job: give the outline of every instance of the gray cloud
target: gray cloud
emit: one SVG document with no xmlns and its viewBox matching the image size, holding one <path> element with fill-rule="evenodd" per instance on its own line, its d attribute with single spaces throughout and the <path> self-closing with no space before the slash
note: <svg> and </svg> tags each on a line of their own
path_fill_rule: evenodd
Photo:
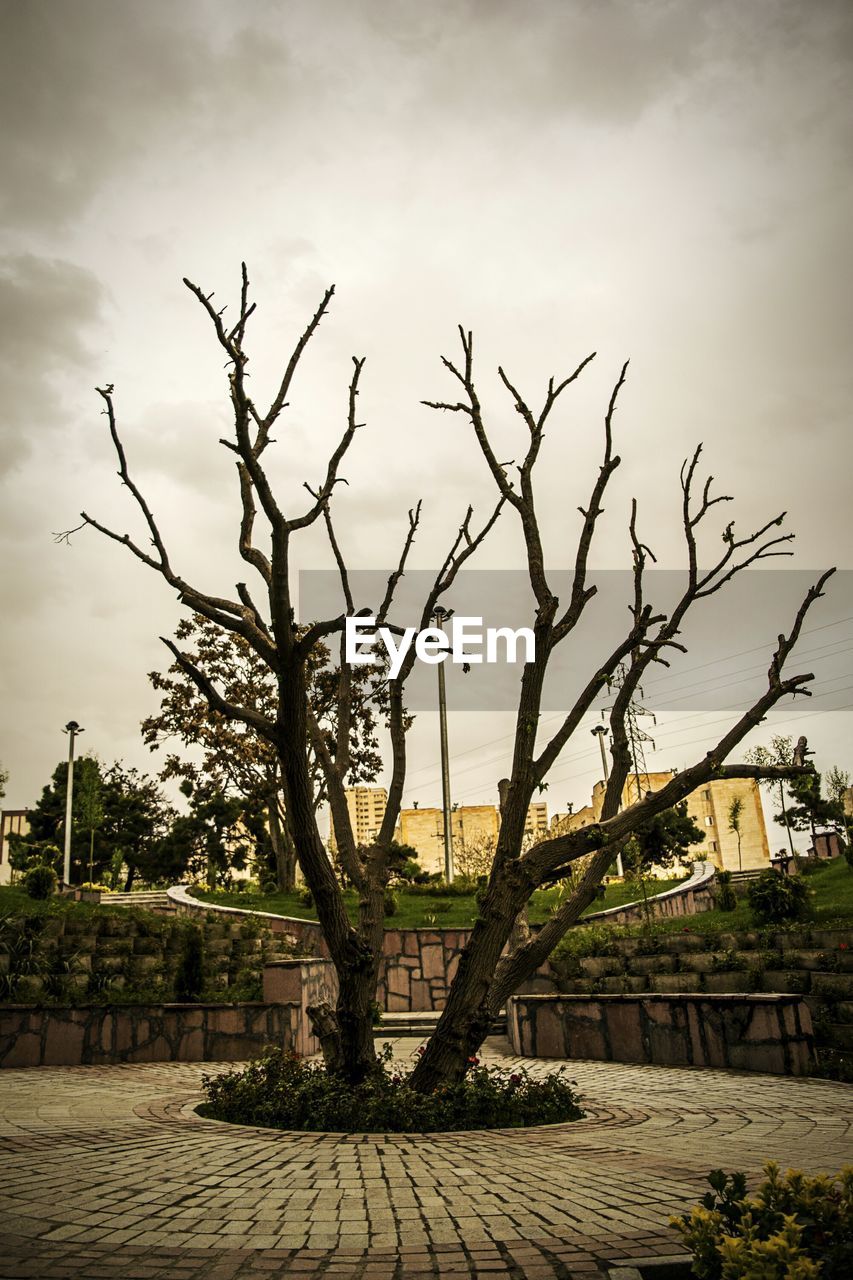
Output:
<svg viewBox="0 0 853 1280">
<path fill-rule="evenodd" d="M 65 409 L 60 388 L 61 379 L 73 373 L 77 377 L 91 366 L 92 356 L 88 336 L 101 318 L 105 292 L 91 273 L 64 260 L 39 258 L 29 253 L 0 258 L 0 383 L 3 389 L 3 419 L 0 434 L 0 473 L 20 462 L 47 433 L 60 427 Z"/>
<path fill-rule="evenodd" d="M 5 4 L 0 59 L 0 104 L 4 125 L 0 155 L 4 176 L 1 211 L 8 222 L 46 228 L 62 226 L 91 203 L 107 178 L 116 182 L 156 147 L 187 147 L 186 163 L 192 164 L 192 141 L 201 129 L 209 146 L 214 138 L 227 138 L 247 123 L 266 96 L 287 92 L 288 58 L 283 46 L 272 34 L 247 27 L 228 34 L 211 5 L 192 3 L 176 5 L 158 0 L 79 0 L 61 7 L 44 0 Z"/>
</svg>

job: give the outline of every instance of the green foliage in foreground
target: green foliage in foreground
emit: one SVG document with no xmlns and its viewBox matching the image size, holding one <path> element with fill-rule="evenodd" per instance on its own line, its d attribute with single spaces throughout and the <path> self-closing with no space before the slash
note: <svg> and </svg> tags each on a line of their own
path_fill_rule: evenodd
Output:
<svg viewBox="0 0 853 1280">
<path fill-rule="evenodd" d="M 373 1133 L 415 1133 L 523 1127 L 564 1122 L 583 1117 L 571 1082 L 561 1069 L 543 1079 L 535 1079 L 522 1069 L 507 1070 L 480 1065 L 478 1058 L 471 1059 L 469 1071 L 459 1084 L 442 1086 L 427 1096 L 408 1087 L 408 1072 L 390 1061 L 390 1046 L 385 1046 L 378 1072 L 359 1086 L 351 1087 L 342 1078 L 328 1074 L 323 1065 L 304 1061 L 291 1053 L 272 1048 L 246 1068 L 204 1080 L 208 1101 L 197 1108 L 202 1115 L 232 1123 L 291 1130 Z"/>
<path fill-rule="evenodd" d="M 853 1273 L 853 1166 L 846 1167 L 835 1177 L 820 1175 L 812 1178 L 791 1169 L 782 1178 L 778 1165 L 771 1162 L 764 1167 L 765 1177 L 753 1199 L 746 1196 L 746 1179 L 744 1173 L 727 1174 L 717 1169 L 707 1177 L 712 1189 L 686 1217 L 670 1220 L 694 1255 L 692 1271 L 697 1280 L 847 1280 Z"/>
</svg>

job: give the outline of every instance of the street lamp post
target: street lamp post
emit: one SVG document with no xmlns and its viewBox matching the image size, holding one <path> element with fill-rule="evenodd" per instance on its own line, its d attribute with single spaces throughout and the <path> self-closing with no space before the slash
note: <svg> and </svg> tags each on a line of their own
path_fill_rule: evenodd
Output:
<svg viewBox="0 0 853 1280">
<path fill-rule="evenodd" d="M 443 813 L 445 877 L 447 883 L 452 883 L 455 877 L 451 819 L 451 793 L 447 725 L 445 678 L 444 661 L 437 663 L 438 677 L 438 692 Z M 437 606 L 434 616 L 438 628 L 451 616 L 449 611 Z"/>
<path fill-rule="evenodd" d="M 70 885 L 71 861 L 71 840 L 72 818 L 74 746 L 76 735 L 84 731 L 77 722 L 72 720 L 68 722 L 64 730 L 69 736 L 69 746 L 66 793 L 66 806 L 64 840 L 63 882 L 66 886 Z"/>
</svg>

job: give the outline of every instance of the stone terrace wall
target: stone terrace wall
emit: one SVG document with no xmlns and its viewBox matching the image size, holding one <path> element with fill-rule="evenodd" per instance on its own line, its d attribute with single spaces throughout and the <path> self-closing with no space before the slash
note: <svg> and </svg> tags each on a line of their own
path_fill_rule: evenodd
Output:
<svg viewBox="0 0 853 1280">
<path fill-rule="evenodd" d="M 659 1065 L 711 1067 L 796 1075 L 805 1074 L 814 1057 L 811 1015 L 799 996 L 790 995 L 732 995 L 562 996 L 512 996 L 507 1003 L 509 1038 L 515 1052 L 525 1056 L 651 1063 Z"/>
<path fill-rule="evenodd" d="M 422 1012 L 442 1009 L 457 968 L 460 954 L 470 936 L 470 930 L 458 928 L 390 929 L 385 930 L 383 955 L 379 970 L 377 1001 L 386 1012 Z M 649 900 L 654 914 L 665 916 L 686 914 L 707 909 L 713 904 L 714 866 L 709 863 L 699 863 L 689 881 Z M 328 957 L 328 950 L 317 922 L 263 913 L 250 913 L 277 932 L 287 933 L 317 957 Z M 206 911 L 222 912 L 235 919 L 250 914 L 242 909 L 216 906 L 191 897 L 186 886 L 174 886 L 168 893 L 182 914 Z M 585 923 L 628 923 L 644 918 L 643 903 L 635 903 L 583 918 Z M 554 990 L 556 984 L 546 964 L 524 989 L 530 990 Z"/>
<path fill-rule="evenodd" d="M 331 960 L 323 958 L 272 961 L 265 966 L 263 977 L 263 994 L 265 1002 L 291 1005 L 299 1010 L 295 1038 L 291 1047 L 302 1056 L 309 1056 L 320 1052 L 320 1042 L 313 1033 L 307 1011 L 309 1006 L 325 1002 L 335 1005 L 338 988 L 337 975 Z"/>
<path fill-rule="evenodd" d="M 597 955 L 578 956 L 564 950 L 552 957 L 549 975 L 543 968 L 525 990 L 539 993 L 559 992 L 572 995 L 639 994 L 644 992 L 710 994 L 762 992 L 802 995 L 811 1012 L 817 1045 L 845 1052 L 853 1052 L 853 929 L 831 929 L 803 926 L 788 930 L 742 931 L 735 933 L 703 934 L 691 931 L 609 939 Z"/>
<path fill-rule="evenodd" d="M 319 922 L 293 917 L 286 917 L 273 913 L 257 912 L 205 902 L 190 895 L 187 885 L 177 885 L 168 889 L 168 897 L 178 915 L 193 916 L 199 913 L 216 913 L 229 918 L 236 923 L 253 918 L 273 933 L 285 935 L 289 941 L 316 956 L 328 958 L 329 953 Z"/>
<path fill-rule="evenodd" d="M 201 1061 L 242 1061 L 258 1055 L 268 1043 L 296 1049 L 302 1015 L 299 1005 L 248 1003 L 239 1005 L 216 1004 L 76 1007 L 10 1006 L 0 1007 L 0 1067 L 70 1066 L 122 1062 Z"/>
</svg>

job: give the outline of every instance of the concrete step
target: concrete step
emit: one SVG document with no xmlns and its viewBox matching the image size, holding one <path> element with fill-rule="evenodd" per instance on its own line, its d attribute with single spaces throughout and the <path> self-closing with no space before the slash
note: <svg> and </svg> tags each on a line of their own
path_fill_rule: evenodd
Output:
<svg viewBox="0 0 853 1280">
<path fill-rule="evenodd" d="M 175 911 L 176 907 L 169 898 L 166 890 L 151 890 L 123 893 L 107 893 L 102 895 L 100 905 L 137 907 L 152 911 Z"/>
<path fill-rule="evenodd" d="M 441 1011 L 420 1011 L 416 1012 L 383 1012 L 382 1019 L 377 1030 L 378 1035 L 408 1036 L 428 1038 L 433 1032 L 441 1015 Z M 502 1010 L 500 1015 L 493 1021 L 489 1035 L 506 1035 L 506 1016 Z"/>
</svg>

